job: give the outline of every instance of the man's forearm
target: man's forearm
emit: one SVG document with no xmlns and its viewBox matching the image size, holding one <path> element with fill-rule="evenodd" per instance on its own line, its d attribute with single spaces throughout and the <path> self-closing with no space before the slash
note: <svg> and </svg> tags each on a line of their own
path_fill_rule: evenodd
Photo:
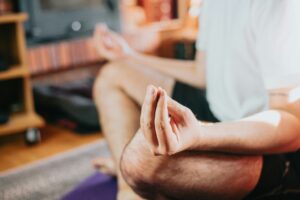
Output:
<svg viewBox="0 0 300 200">
<path fill-rule="evenodd" d="M 146 55 L 138 53 L 132 53 L 126 60 L 126 62 L 128 62 L 132 65 L 140 67 L 146 67 L 151 68 L 167 75 L 174 78 L 175 79 L 183 82 L 200 88 L 204 88 L 205 86 L 205 75 L 204 71 L 200 70 L 201 66 L 195 66 L 198 64 L 197 61 L 183 61 L 179 60 L 162 58 L 154 56 Z"/>
<path fill-rule="evenodd" d="M 222 152 L 242 154 L 268 154 L 289 152 L 298 150 L 300 146 L 300 123 L 298 118 L 286 112 L 272 111 L 267 111 L 240 121 L 211 124 L 203 125 L 201 122 L 198 129 L 195 133 L 195 144 L 193 145 L 192 150 Z"/>
</svg>

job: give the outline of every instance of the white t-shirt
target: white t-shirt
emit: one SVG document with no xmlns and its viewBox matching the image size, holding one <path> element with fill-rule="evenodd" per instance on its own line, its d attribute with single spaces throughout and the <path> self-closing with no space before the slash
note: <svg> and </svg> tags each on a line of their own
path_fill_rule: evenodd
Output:
<svg viewBox="0 0 300 200">
<path fill-rule="evenodd" d="M 300 0 L 203 0 L 203 4 L 200 17 L 200 29 L 197 44 L 197 49 L 205 51 L 206 57 L 207 97 L 212 111 L 219 120 L 223 121 L 235 120 L 262 111 L 268 107 L 268 89 L 279 88 L 297 85 L 300 85 Z"/>
</svg>

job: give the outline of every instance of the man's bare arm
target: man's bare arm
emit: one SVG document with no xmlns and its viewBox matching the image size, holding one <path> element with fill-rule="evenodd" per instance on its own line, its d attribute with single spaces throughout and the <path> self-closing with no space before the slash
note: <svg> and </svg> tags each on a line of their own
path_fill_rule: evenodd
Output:
<svg viewBox="0 0 300 200">
<path fill-rule="evenodd" d="M 266 111 L 238 121 L 209 124 L 204 124 L 198 121 L 190 110 L 171 99 L 163 90 L 150 86 L 148 89 L 142 109 L 141 120 L 141 127 L 151 150 L 156 155 L 170 155 L 187 150 L 200 151 L 207 151 L 228 153 L 241 154 L 265 154 L 282 153 L 294 151 L 300 149 L 300 96 L 294 95 L 293 101 L 289 101 L 275 110 Z"/>
<path fill-rule="evenodd" d="M 261 154 L 280 153 L 295 151 L 300 148 L 300 99 L 294 98 L 298 89 L 296 88 L 286 93 L 286 100 L 282 99 L 283 91 L 281 94 L 281 102 L 277 101 L 276 110 L 269 110 L 238 121 L 233 122 L 217 123 L 211 126 L 209 125 L 200 125 L 197 136 L 199 143 L 194 147 L 204 150 L 208 150 L 239 153 Z"/>
<path fill-rule="evenodd" d="M 139 53 L 130 47 L 125 39 L 119 35 L 111 31 L 104 25 L 100 25 L 96 27 L 93 42 L 95 47 L 99 55 L 100 56 L 110 61 L 119 60 L 123 62 L 128 62 L 131 64 L 128 66 L 133 66 L 145 68 L 151 68 L 161 72 L 175 79 L 195 86 L 201 88 L 205 88 L 205 56 L 204 52 L 200 51 L 197 52 L 196 61 L 182 61 L 173 59 L 169 59 L 146 55 L 141 53 Z"/>
<path fill-rule="evenodd" d="M 300 120 L 293 115 L 287 112 L 274 110 L 272 111 L 268 111 L 261 113 L 240 121 L 223 123 L 217 123 L 211 126 L 209 125 L 200 125 L 198 131 L 196 138 L 197 144 L 193 145 L 192 149 L 194 150 L 217 151 L 243 154 L 241 153 L 250 154 L 268 154 L 289 152 L 298 150 L 300 147 Z"/>
<path fill-rule="evenodd" d="M 127 57 L 126 61 L 134 65 L 141 67 L 146 67 L 154 69 L 174 78 L 175 79 L 194 86 L 200 88 L 205 88 L 205 53 L 202 51 L 198 51 L 196 57 L 196 61 L 183 61 L 179 60 L 162 58 L 154 56 L 147 55 L 135 52 Z"/>
</svg>

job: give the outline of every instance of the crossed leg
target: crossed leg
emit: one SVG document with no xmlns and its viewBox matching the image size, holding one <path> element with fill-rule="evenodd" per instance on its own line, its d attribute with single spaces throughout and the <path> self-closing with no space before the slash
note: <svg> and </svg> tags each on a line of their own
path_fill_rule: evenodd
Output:
<svg viewBox="0 0 300 200">
<path fill-rule="evenodd" d="M 111 168 L 115 168 L 118 179 L 118 184 L 119 188 L 118 199 L 128 199 L 133 200 L 137 198 L 132 196 L 130 191 L 128 195 L 129 188 L 123 179 L 118 166 L 122 152 L 125 146 L 135 134 L 138 129 L 139 125 L 140 107 L 143 101 L 145 94 L 147 85 L 152 84 L 164 88 L 170 96 L 174 85 L 174 80 L 155 71 L 145 68 L 141 68 L 140 66 L 136 66 L 123 60 L 120 61 L 110 62 L 102 69 L 95 83 L 93 92 L 97 108 L 100 115 L 101 124 L 103 129 L 104 135 L 109 145 L 113 158 L 113 162 L 110 161 L 112 160 L 100 158 L 96 164 L 100 165 L 105 164 Z M 106 170 L 109 174 L 114 173 L 110 170 Z"/>
<path fill-rule="evenodd" d="M 125 149 L 123 153 L 120 166 L 123 176 L 129 185 L 133 188 L 135 192 L 147 199 L 188 199 L 192 200 L 205 199 L 228 199 L 232 200 L 237 199 L 242 199 L 254 189 L 259 179 L 262 166 L 262 156 L 243 156 L 203 152 L 183 152 L 177 155 L 171 156 L 153 156 L 150 152 L 145 139 L 140 130 Z"/>
</svg>

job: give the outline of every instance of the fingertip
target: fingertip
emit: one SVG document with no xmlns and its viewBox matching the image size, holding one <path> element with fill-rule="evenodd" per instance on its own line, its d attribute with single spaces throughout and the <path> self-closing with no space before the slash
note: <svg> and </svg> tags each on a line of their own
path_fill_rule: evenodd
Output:
<svg viewBox="0 0 300 200">
<path fill-rule="evenodd" d="M 151 85 L 148 91 L 147 92 L 150 96 L 151 94 L 151 97 L 157 101 L 158 101 L 158 100 L 160 96 L 160 94 L 159 89 L 152 85 Z"/>
<path fill-rule="evenodd" d="M 160 87 L 158 87 L 157 90 L 158 96 L 161 96 L 163 92 L 162 88 Z"/>
<path fill-rule="evenodd" d="M 155 87 L 154 86 L 150 84 L 150 85 L 147 86 L 147 92 L 153 94 L 155 91 Z"/>
</svg>

